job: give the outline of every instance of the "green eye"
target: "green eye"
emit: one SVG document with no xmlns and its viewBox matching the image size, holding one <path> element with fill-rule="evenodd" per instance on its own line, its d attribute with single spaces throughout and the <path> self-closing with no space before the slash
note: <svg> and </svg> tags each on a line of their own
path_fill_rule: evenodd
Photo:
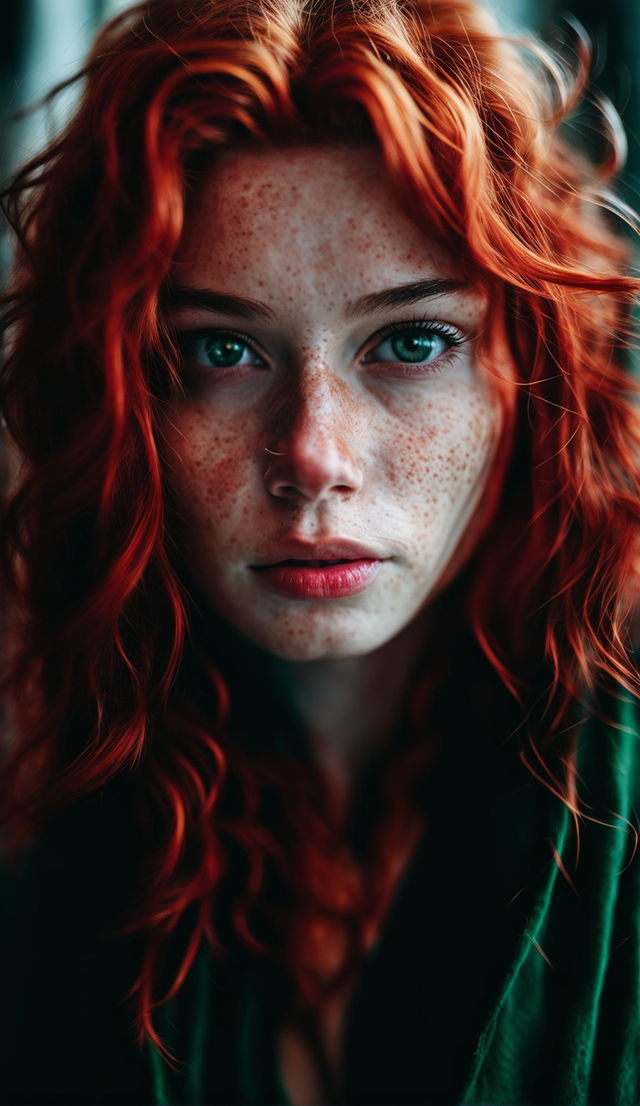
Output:
<svg viewBox="0 0 640 1106">
<path fill-rule="evenodd" d="M 234 338 L 214 337 L 202 337 L 199 342 L 200 350 L 194 351 L 200 360 L 201 358 L 215 367 L 230 367 L 238 364 L 242 360 L 243 354 L 246 349 L 246 345 Z"/>
<path fill-rule="evenodd" d="M 391 346 L 397 359 L 415 362 L 429 359 L 446 347 L 446 343 L 442 337 L 433 333 L 408 331 L 401 334 L 395 335 L 391 341 Z"/>
<path fill-rule="evenodd" d="M 415 327 L 398 328 L 396 332 L 389 335 L 372 351 L 373 359 L 390 362 L 417 363 L 432 361 L 457 343 L 455 335 L 449 336 L 434 329 L 423 326 Z"/>
<path fill-rule="evenodd" d="M 179 334 L 178 339 L 182 354 L 185 371 L 220 370 L 235 368 L 263 367 L 264 363 L 249 343 L 242 335 L 231 332 L 216 330 L 194 330 Z"/>
</svg>

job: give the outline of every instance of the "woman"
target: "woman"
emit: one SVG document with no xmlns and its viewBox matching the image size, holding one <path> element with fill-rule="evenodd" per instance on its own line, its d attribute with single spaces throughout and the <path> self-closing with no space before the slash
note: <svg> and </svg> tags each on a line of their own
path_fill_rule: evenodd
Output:
<svg viewBox="0 0 640 1106">
<path fill-rule="evenodd" d="M 209 1103 L 640 1102 L 638 957 L 636 573 L 640 432 L 628 359 L 631 305 L 639 290 L 613 212 L 632 220 L 605 190 L 617 156 L 594 169 L 556 133 L 584 89 L 588 57 L 579 38 L 575 72 L 536 45 L 504 41 L 485 10 L 468 0 L 201 1 L 187 5 L 155 0 L 116 17 L 96 39 L 80 105 L 62 137 L 14 181 L 7 203 L 19 239 L 14 282 L 4 302 L 8 345 L 2 402 L 14 457 L 4 525 L 11 653 L 6 675 L 11 741 L 4 771 L 6 849 L 5 1101 Z"/>
</svg>

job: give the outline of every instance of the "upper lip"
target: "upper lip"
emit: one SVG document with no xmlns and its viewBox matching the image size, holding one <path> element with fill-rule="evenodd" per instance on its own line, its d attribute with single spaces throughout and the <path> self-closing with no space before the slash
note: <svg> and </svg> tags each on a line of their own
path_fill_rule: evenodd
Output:
<svg viewBox="0 0 640 1106">
<path fill-rule="evenodd" d="M 301 561 L 310 560 L 371 559 L 380 560 L 387 559 L 377 551 L 349 539 L 336 538 L 325 541 L 309 543 L 296 539 L 285 541 L 253 566 L 256 567 L 268 567 L 289 560 Z"/>
</svg>

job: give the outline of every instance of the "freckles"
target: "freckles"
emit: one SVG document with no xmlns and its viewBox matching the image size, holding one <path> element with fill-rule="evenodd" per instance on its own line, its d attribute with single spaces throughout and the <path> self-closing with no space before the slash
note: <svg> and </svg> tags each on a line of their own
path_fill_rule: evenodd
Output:
<svg viewBox="0 0 640 1106">
<path fill-rule="evenodd" d="M 276 611 L 272 618 L 273 623 L 278 627 L 278 631 L 284 641 L 293 644 L 300 642 L 304 643 L 308 633 L 307 627 L 301 625 L 300 620 L 283 611 Z"/>
<path fill-rule="evenodd" d="M 424 486 L 426 490 L 431 483 L 434 462 L 438 456 L 429 445 L 428 440 L 417 435 L 399 435 L 397 440 L 394 458 L 390 460 L 387 470 L 387 478 L 400 502 L 405 498 L 410 498 L 416 490 Z"/>
<path fill-rule="evenodd" d="M 412 424 L 409 431 L 395 435 L 386 466 L 386 479 L 393 492 L 396 503 L 410 511 L 420 529 L 427 533 L 443 524 L 443 509 L 450 510 L 480 480 L 497 424 L 496 409 L 481 389 L 457 383 L 432 394 L 428 404 L 406 414 Z"/>
<path fill-rule="evenodd" d="M 170 477 L 186 507 L 198 515 L 204 525 L 210 525 L 212 521 L 227 518 L 238 495 L 250 480 L 245 454 L 237 451 L 238 438 L 218 418 L 214 426 L 210 426 L 210 417 L 206 414 L 201 418 L 196 418 L 173 424 L 177 435 L 176 444 L 171 454 Z"/>
<path fill-rule="evenodd" d="M 201 504 L 215 512 L 216 519 L 220 520 L 228 517 L 238 495 L 248 482 L 248 476 L 243 459 L 233 456 L 226 456 L 213 463 L 204 463 L 199 498 Z"/>
<path fill-rule="evenodd" d="M 479 412 L 475 417 L 469 417 L 466 423 L 450 442 L 444 452 L 442 460 L 447 480 L 452 486 L 470 486 L 477 480 L 483 467 L 491 437 L 491 422 L 484 413 Z"/>
</svg>

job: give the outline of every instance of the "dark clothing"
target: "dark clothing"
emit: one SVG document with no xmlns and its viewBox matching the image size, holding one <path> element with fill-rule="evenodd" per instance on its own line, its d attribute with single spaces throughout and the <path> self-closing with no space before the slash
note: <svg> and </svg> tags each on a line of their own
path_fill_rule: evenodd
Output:
<svg viewBox="0 0 640 1106">
<path fill-rule="evenodd" d="M 634 835 L 623 819 L 636 823 L 640 803 L 640 708 L 628 698 L 606 700 L 620 727 L 592 718 L 580 725 L 579 792 L 592 814 L 610 825 L 581 822 L 581 859 L 576 869 L 572 814 L 520 763 L 516 738 L 487 726 L 450 728 L 441 760 L 424 787 L 427 832 L 399 887 L 379 939 L 367 959 L 347 1020 L 343 1050 L 344 1104 L 510 1103 L 627 1106 L 640 1103 L 640 862 L 630 862 Z M 96 939 L 100 926 L 133 892 L 126 864 L 133 829 L 125 784 L 101 801 L 86 802 L 59 822 L 56 833 L 41 842 L 20 878 L 5 876 L 3 918 L 3 1102 L 66 1104 L 115 1103 L 287 1104 L 277 1065 L 274 1031 L 283 1005 L 277 969 L 249 953 L 233 955 L 222 965 L 203 949 L 182 990 L 158 1015 L 158 1027 L 167 1046 L 184 1064 L 174 1073 L 153 1050 L 136 1047 L 131 1026 L 132 1007 L 121 999 L 137 974 L 138 941 Z M 554 858 L 554 847 L 575 887 L 564 878 Z"/>
</svg>

